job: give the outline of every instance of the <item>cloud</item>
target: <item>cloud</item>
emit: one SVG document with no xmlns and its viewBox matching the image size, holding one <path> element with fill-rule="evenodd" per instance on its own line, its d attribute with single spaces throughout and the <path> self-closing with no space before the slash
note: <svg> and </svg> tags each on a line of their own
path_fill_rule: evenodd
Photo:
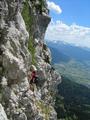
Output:
<svg viewBox="0 0 90 120">
<path fill-rule="evenodd" d="M 86 47 L 90 48 L 90 28 L 82 26 L 76 25 L 77 24 L 68 25 L 64 23 L 61 21 L 57 21 L 55 22 L 51 22 L 51 23 L 48 28 L 47 31 L 46 35 L 46 39 L 48 39 L 50 41 L 59 42 L 57 41 L 62 41 L 68 43 L 73 44 L 77 46 Z"/>
<path fill-rule="evenodd" d="M 57 12 L 58 14 L 62 13 L 62 10 L 59 5 L 57 5 L 53 2 L 48 1 L 47 4 L 48 2 L 48 8 L 51 10 L 53 10 Z"/>
</svg>

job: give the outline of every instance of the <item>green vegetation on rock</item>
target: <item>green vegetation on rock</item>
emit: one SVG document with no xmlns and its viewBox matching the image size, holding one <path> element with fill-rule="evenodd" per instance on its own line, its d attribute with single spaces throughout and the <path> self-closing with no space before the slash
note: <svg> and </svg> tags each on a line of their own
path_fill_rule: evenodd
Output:
<svg viewBox="0 0 90 120">
<path fill-rule="evenodd" d="M 58 71 L 60 74 L 69 78 L 75 82 L 82 84 L 86 86 L 90 87 L 89 84 L 90 86 L 90 61 L 86 61 L 83 63 L 78 61 L 72 60 L 71 61 L 64 63 L 66 62 L 61 62 L 60 64 L 56 64 L 55 66 Z"/>
<path fill-rule="evenodd" d="M 32 64 L 36 64 L 35 59 L 35 49 L 33 45 L 33 40 L 31 28 L 32 29 L 33 16 L 31 15 L 30 14 L 30 9 L 29 5 L 28 0 L 26 0 L 26 2 L 24 4 L 22 12 L 22 15 L 26 25 L 26 28 L 29 33 L 29 37 L 28 48 L 32 56 Z"/>
<path fill-rule="evenodd" d="M 58 87 L 59 92 L 56 98 L 56 105 L 55 107 L 58 114 L 58 118 L 61 118 L 67 120 L 90 120 L 90 89 L 82 85 L 76 83 L 71 80 L 71 78 L 68 78 L 64 76 L 62 76 L 62 82 Z M 61 96 L 63 96 L 64 99 L 63 100 Z"/>
<path fill-rule="evenodd" d="M 36 104 L 39 109 L 40 109 L 41 113 L 45 115 L 45 120 L 49 120 L 50 114 L 50 113 L 52 109 L 48 104 L 48 106 L 46 105 L 45 104 L 43 101 L 37 101 Z"/>
<path fill-rule="evenodd" d="M 31 33 L 31 29 L 33 18 L 34 17 L 30 16 L 30 9 L 29 5 L 28 0 L 26 0 L 23 7 L 22 14 L 24 20 L 26 25 L 26 27 L 29 33 Z"/>
</svg>

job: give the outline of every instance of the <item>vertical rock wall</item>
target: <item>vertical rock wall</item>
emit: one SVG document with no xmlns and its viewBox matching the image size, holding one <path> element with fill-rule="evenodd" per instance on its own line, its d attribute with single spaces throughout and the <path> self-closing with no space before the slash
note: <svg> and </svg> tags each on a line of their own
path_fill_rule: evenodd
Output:
<svg viewBox="0 0 90 120">
<path fill-rule="evenodd" d="M 46 2 L 45 0 L 39 1 L 41 0 L 36 0 L 34 1 L 30 0 L 23 1 L 25 0 L 1 0 L 0 3 L 0 101 L 3 106 L 9 120 L 57 120 L 57 115 L 53 107 L 54 103 L 53 94 L 56 89 L 57 84 L 59 83 L 61 79 L 59 75 L 54 71 L 51 72 L 51 54 L 49 49 L 45 43 L 44 42 L 44 38 L 46 29 L 50 21 L 50 17 L 48 15 L 49 11 L 48 11 Z M 38 72 L 39 78 L 39 82 L 38 86 L 34 87 L 34 91 L 31 90 L 30 87 L 28 80 L 27 73 L 32 63 L 32 54 L 28 49 L 28 43 L 29 39 L 32 35 L 33 39 L 33 43 L 34 42 L 33 46 L 35 50 L 35 55 L 34 55 Z M 33 18 L 33 19 L 31 27 L 31 31 L 27 31 L 25 23 L 21 14 L 23 7 L 26 2 L 28 3 L 29 7 L 29 12 L 30 16 L 28 16 Z M 46 57 L 45 54 L 48 54 L 48 61 L 46 61 Z M 44 45 L 48 49 L 45 49 L 40 45 Z"/>
</svg>

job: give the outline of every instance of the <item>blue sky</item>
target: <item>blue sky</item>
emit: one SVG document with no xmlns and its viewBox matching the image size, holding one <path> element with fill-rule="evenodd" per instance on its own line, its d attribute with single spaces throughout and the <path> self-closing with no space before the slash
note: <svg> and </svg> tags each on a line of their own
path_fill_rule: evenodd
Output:
<svg viewBox="0 0 90 120">
<path fill-rule="evenodd" d="M 54 2 L 58 5 L 59 5 L 62 10 L 62 14 L 58 14 L 58 15 L 54 13 L 56 12 L 51 11 L 51 15 L 54 20 L 58 20 L 59 19 L 67 24 L 77 23 L 78 24 L 84 26 L 90 27 L 90 0 L 51 0 Z"/>
<path fill-rule="evenodd" d="M 58 41 L 60 41 L 58 40 L 63 41 L 69 43 L 71 43 L 78 46 L 85 47 L 89 47 L 90 49 L 90 12 L 89 14 L 90 10 L 90 0 L 48 0 L 48 4 L 50 11 L 50 16 L 52 17 L 52 21 L 48 28 L 46 36 L 46 39 Z"/>
</svg>

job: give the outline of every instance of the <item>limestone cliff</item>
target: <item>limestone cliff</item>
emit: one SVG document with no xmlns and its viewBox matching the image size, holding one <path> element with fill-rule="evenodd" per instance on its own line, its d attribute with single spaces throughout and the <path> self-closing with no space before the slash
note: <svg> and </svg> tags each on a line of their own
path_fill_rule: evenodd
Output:
<svg viewBox="0 0 90 120">
<path fill-rule="evenodd" d="M 59 75 L 55 70 L 51 71 L 52 68 L 51 63 L 51 53 L 44 41 L 45 32 L 48 25 L 50 21 L 49 12 L 47 5 L 46 0 L 1 0 L 0 3 L 0 103 L 2 104 L 0 108 L 0 120 L 8 120 L 6 119 L 13 120 L 57 120 L 57 115 L 54 109 L 54 95 L 57 89 L 56 89 L 58 84 L 61 80 L 60 76 Z M 31 89 L 29 83 L 27 74 L 32 64 L 34 64 L 37 68 L 39 78 L 37 86 L 36 84 L 32 86 L 34 90 Z M 3 109 L 4 106 L 4 111 Z"/>
</svg>

